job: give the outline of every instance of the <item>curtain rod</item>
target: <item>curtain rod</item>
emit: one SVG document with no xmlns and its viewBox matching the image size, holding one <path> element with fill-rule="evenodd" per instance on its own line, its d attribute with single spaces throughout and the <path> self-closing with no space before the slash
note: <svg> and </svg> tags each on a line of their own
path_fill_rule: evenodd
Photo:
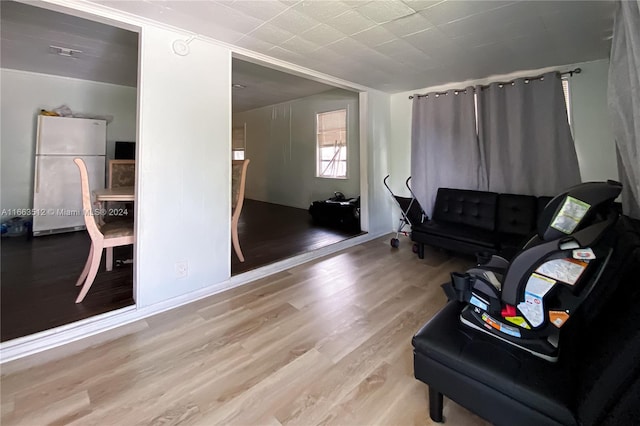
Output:
<svg viewBox="0 0 640 426">
<path fill-rule="evenodd" d="M 560 73 L 561 76 L 569 75 L 570 78 L 575 74 L 581 74 L 581 68 L 576 68 L 576 69 Z M 537 76 L 535 77 L 525 77 L 524 79 L 529 81 L 534 80 L 540 79 L 544 76 Z M 493 84 L 497 83 L 500 85 L 514 84 L 514 80 L 504 82 L 500 82 L 490 83 Z M 448 89 L 453 90 L 456 95 L 459 92 L 464 92 L 468 89 Z M 435 92 L 434 95 L 443 95 L 447 94 L 447 91 L 443 92 Z M 416 97 L 428 97 L 429 94 L 420 94 Z M 483 89 L 489 87 L 489 85 L 482 85 L 481 88 Z M 416 96 L 410 95 L 408 99 L 412 99 Z M 476 90 L 472 88 L 471 90 Z"/>
</svg>

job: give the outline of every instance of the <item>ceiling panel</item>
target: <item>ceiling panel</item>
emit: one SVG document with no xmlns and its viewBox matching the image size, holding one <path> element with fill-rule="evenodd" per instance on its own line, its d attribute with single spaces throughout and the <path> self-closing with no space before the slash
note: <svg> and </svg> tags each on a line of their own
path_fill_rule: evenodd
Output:
<svg viewBox="0 0 640 426">
<path fill-rule="evenodd" d="M 290 38 L 294 37 L 294 34 L 286 30 L 284 30 L 274 25 L 269 23 L 265 23 L 246 35 L 277 45 L 284 42 Z"/>
<path fill-rule="evenodd" d="M 354 34 L 376 26 L 375 22 L 357 12 L 356 10 L 351 10 L 331 19 L 326 23 L 330 26 L 347 35 L 352 35 Z"/>
<path fill-rule="evenodd" d="M 351 37 L 354 39 L 367 46 L 373 47 L 393 40 L 397 37 L 394 34 L 380 26 L 376 26 L 371 28 L 355 34 Z"/>
<path fill-rule="evenodd" d="M 389 22 L 395 20 L 414 14 L 416 11 L 399 0 L 389 0 L 387 1 L 374 1 L 358 7 L 357 11 L 361 14 L 378 24 Z"/>
<path fill-rule="evenodd" d="M 418 13 L 413 14 L 396 20 L 388 22 L 381 26 L 400 38 L 401 37 L 413 33 L 425 30 L 434 26 L 433 24 L 427 20 L 424 16 Z"/>
<path fill-rule="evenodd" d="M 320 0 L 305 0 L 296 3 L 293 7 L 294 10 L 321 22 L 325 22 L 347 11 L 352 9 L 352 7 L 342 2 L 336 0 L 332 1 Z"/>
<path fill-rule="evenodd" d="M 325 46 L 346 37 L 346 34 L 341 32 L 338 30 L 325 24 L 321 24 L 301 33 L 300 36 L 305 39 L 314 43 Z"/>
<path fill-rule="evenodd" d="M 511 1 L 443 1 L 420 12 L 430 21 L 437 25 L 444 24 L 469 17 L 481 13 L 495 10 L 515 2 Z"/>
<path fill-rule="evenodd" d="M 240 112 L 309 96 L 335 89 L 334 87 L 269 68 L 234 58 L 232 62 L 232 73 L 233 83 L 244 85 L 245 89 L 232 89 L 232 100 L 233 112 Z"/>
<path fill-rule="evenodd" d="M 402 0 L 346 1 L 306 0 L 222 1 L 204 0 L 198 1 L 139 2 L 111 2 L 110 6 L 226 41 L 353 82 L 392 92 L 443 84 L 451 81 L 483 78 L 493 74 L 579 62 L 608 57 L 615 2 L 611 0 L 595 1 L 568 1 Z M 396 69 L 390 64 L 389 59 L 394 61 Z"/>
<path fill-rule="evenodd" d="M 320 21 L 295 10 L 289 10 L 287 13 L 281 14 L 272 19 L 270 23 L 278 27 L 293 33 L 299 34 L 320 25 Z"/>
<path fill-rule="evenodd" d="M 0 59 L 3 68 L 13 69 L 130 86 L 137 86 L 138 34 L 125 30 L 89 20 L 79 18 L 16 2 L 2 1 L 0 5 L 0 32 L 1 40 Z M 61 56 L 49 46 L 54 46 L 81 51 L 71 56 Z"/>
<path fill-rule="evenodd" d="M 279 15 L 288 9 L 293 6 L 293 2 L 288 4 L 288 3 L 276 1 L 248 0 L 236 1 L 222 1 L 217 2 L 223 5 L 241 12 L 246 15 L 256 18 L 262 21 L 267 21 Z"/>
</svg>

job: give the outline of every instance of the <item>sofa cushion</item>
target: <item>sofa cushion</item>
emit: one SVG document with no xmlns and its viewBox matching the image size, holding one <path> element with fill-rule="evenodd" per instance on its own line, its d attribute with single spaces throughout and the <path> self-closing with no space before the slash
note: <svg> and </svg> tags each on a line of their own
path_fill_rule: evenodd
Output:
<svg viewBox="0 0 640 426">
<path fill-rule="evenodd" d="M 446 237 L 447 238 L 481 246 L 491 247 L 495 247 L 497 242 L 495 232 L 462 224 L 456 224 L 445 222 L 429 221 L 420 226 L 412 228 L 412 240 L 426 242 L 424 236 Z"/>
<path fill-rule="evenodd" d="M 480 191 L 454 189 L 446 188 L 439 188 L 434 207 L 432 217 L 436 222 L 445 222 L 469 225 L 478 228 L 492 231 L 495 230 L 497 193 Z"/>
<path fill-rule="evenodd" d="M 496 230 L 504 234 L 526 236 L 532 233 L 536 229 L 537 211 L 537 198 L 533 196 L 510 194 L 499 194 L 497 201 L 497 211 Z"/>
</svg>

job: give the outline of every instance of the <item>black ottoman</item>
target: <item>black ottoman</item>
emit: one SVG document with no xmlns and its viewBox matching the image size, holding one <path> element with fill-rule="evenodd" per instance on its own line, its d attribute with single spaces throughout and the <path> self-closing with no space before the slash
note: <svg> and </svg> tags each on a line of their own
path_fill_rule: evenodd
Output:
<svg viewBox="0 0 640 426">
<path fill-rule="evenodd" d="M 415 377 L 429 386 L 430 414 L 433 421 L 442 422 L 442 405 L 443 395 L 496 425 L 640 425 L 640 315 L 640 222 L 623 217 L 610 237 L 615 251 L 601 277 L 603 284 L 597 287 L 562 331 L 559 359 L 557 363 L 548 362 L 481 332 L 461 325 L 459 315 L 464 305 L 454 301 L 450 302 L 413 337 Z"/>
<path fill-rule="evenodd" d="M 442 399 L 444 395 L 482 417 L 496 424 L 515 425 L 572 425 L 577 424 L 573 414 L 572 383 L 568 372 L 561 363 L 553 364 L 462 325 L 458 318 L 463 305 L 456 302 L 450 302 L 413 337 L 414 355 L 414 376 L 429 385 L 430 415 L 433 421 L 442 422 Z"/>
</svg>

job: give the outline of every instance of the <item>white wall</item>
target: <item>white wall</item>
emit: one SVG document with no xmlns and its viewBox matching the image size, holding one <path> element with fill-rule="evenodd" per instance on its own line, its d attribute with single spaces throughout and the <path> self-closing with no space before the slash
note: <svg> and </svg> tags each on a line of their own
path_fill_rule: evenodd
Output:
<svg viewBox="0 0 640 426">
<path fill-rule="evenodd" d="M 387 195 L 387 191 L 383 184 L 383 179 L 389 172 L 389 159 L 394 148 L 393 140 L 391 136 L 391 125 L 390 121 L 391 113 L 390 95 L 382 92 L 372 90 L 360 95 L 361 123 L 361 139 L 367 143 L 361 149 L 361 162 L 364 166 L 361 175 L 366 183 L 363 188 L 362 205 L 369 208 L 363 209 L 362 216 L 363 229 L 373 234 L 380 234 L 389 232 L 389 223 L 391 216 L 391 198 Z"/>
<path fill-rule="evenodd" d="M 453 83 L 395 94 L 391 96 L 391 140 L 390 153 L 391 187 L 397 195 L 410 196 L 403 183 L 410 174 L 410 159 L 412 102 L 407 96 L 417 93 L 426 93 L 489 83 L 493 81 L 504 81 L 519 77 L 536 75 L 553 70 L 569 70 L 578 67 L 582 68 L 582 73 L 573 76 L 570 80 L 570 88 L 574 137 L 581 175 L 583 181 L 614 179 L 618 179 L 614 140 L 608 117 L 606 96 L 608 59 L 597 61 L 517 72 L 506 75 L 494 76 L 479 80 Z M 398 208 L 393 208 L 393 226 L 395 226 L 399 215 Z"/>
<path fill-rule="evenodd" d="M 607 104 L 607 88 L 609 60 L 601 60 L 577 65 L 582 69 L 582 73 L 570 79 L 570 88 L 572 127 L 580 169 L 582 181 L 600 181 L 610 179 L 619 180 L 618 173 L 615 144 L 615 140 L 611 126 Z"/>
<path fill-rule="evenodd" d="M 136 258 L 138 292 L 137 304 L 142 307 L 197 290 L 228 279 L 230 275 L 231 111 L 231 52 L 227 49 L 206 41 L 194 40 L 189 45 L 191 52 L 188 56 L 178 56 L 171 51 L 172 42 L 185 35 L 145 23 L 142 29 L 141 57 L 140 128 L 138 159 L 138 190 L 136 205 L 138 226 Z M 175 266 L 178 261 L 188 262 L 188 277 L 180 279 L 176 277 Z"/>
<path fill-rule="evenodd" d="M 354 197 L 360 195 L 359 162 L 358 93 L 336 89 L 327 92 L 278 104 L 239 113 L 233 114 L 233 126 L 240 126 L 246 122 L 246 148 L 245 157 L 251 160 L 247 174 L 246 198 L 306 209 L 313 200 L 325 199 L 333 195 L 334 191 L 340 191 L 348 197 Z M 348 179 L 329 179 L 316 177 L 316 113 L 347 108 L 347 161 Z"/>
<path fill-rule="evenodd" d="M 33 203 L 33 187 L 36 123 L 37 115 L 40 109 L 52 109 L 62 105 L 68 105 L 74 112 L 104 115 L 112 115 L 115 119 L 107 126 L 108 154 L 113 155 L 114 140 L 136 141 L 136 107 L 137 88 L 8 69 L 0 69 L 1 84 L 0 99 L 1 105 L 0 118 L 2 123 L 1 132 L 1 199 L 0 204 L 3 209 L 30 208 Z"/>
</svg>

